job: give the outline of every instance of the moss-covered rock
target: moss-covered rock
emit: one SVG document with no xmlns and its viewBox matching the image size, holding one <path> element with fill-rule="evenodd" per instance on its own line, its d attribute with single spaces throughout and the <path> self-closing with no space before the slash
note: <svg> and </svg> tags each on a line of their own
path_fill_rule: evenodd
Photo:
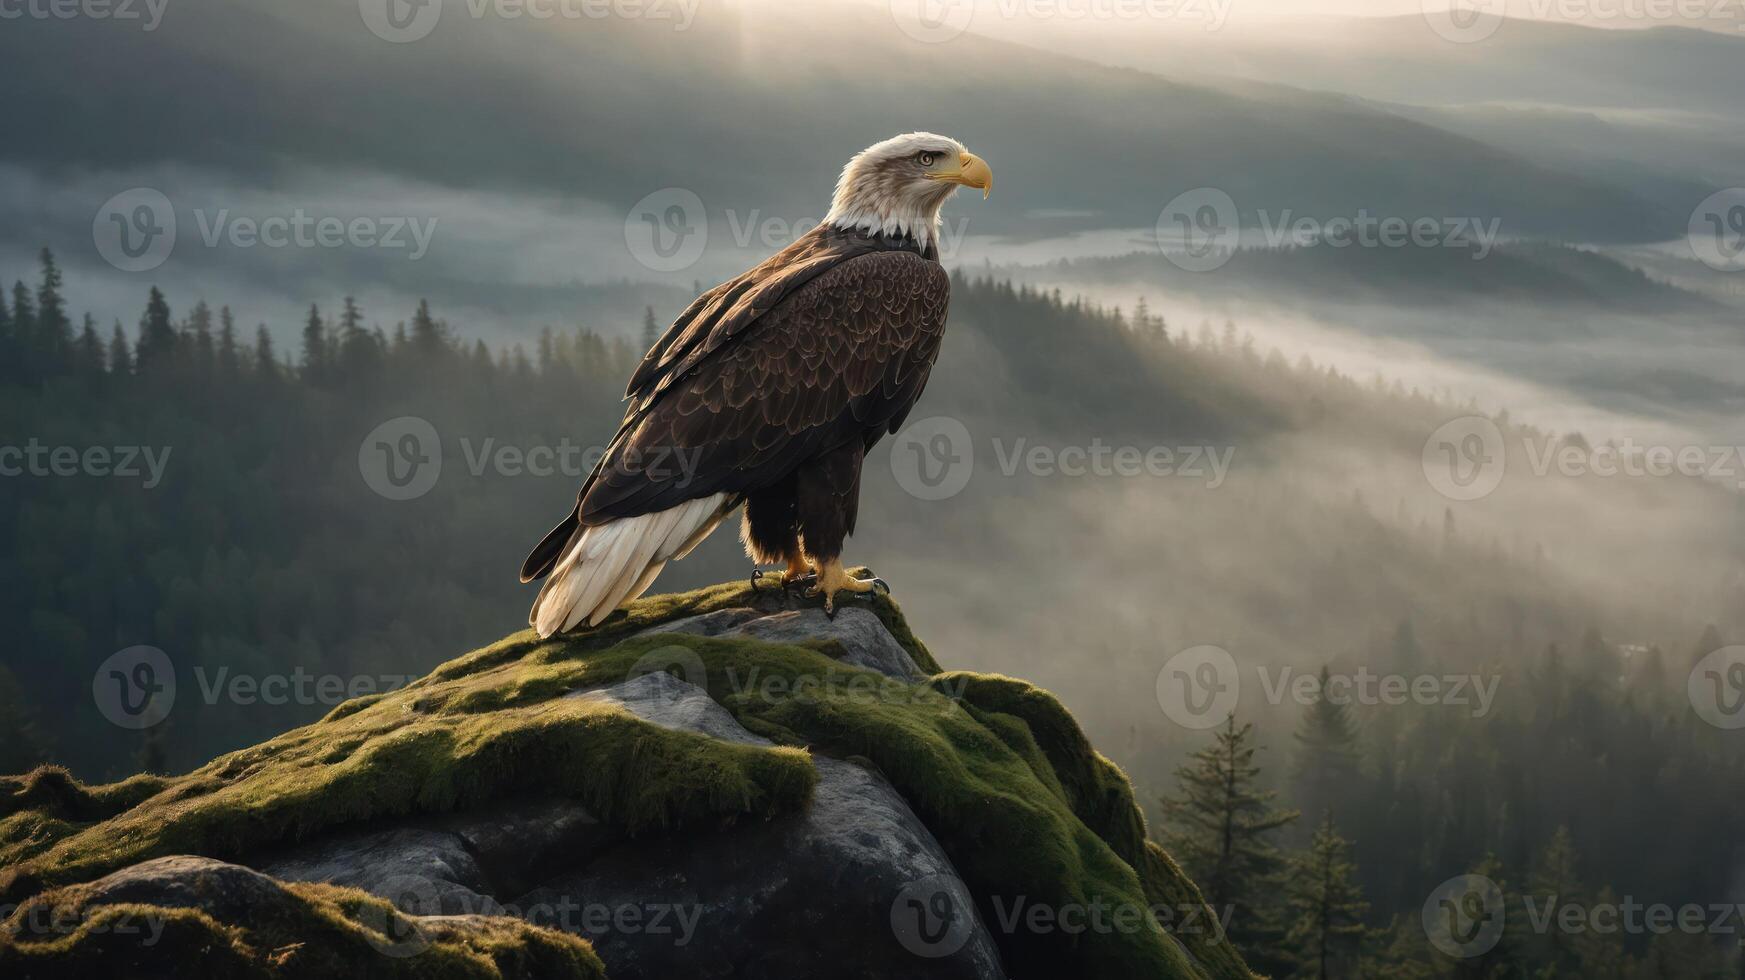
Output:
<svg viewBox="0 0 1745 980">
<path fill-rule="evenodd" d="M 81 787 L 54 769 L 0 783 L 0 904 L 15 903 L 161 856 L 186 853 L 236 861 L 343 827 L 382 826 L 534 793 L 574 800 L 604 825 L 632 840 L 768 820 L 805 809 L 818 779 L 811 753 L 859 761 L 877 769 L 936 838 L 970 891 L 1007 964 L 1023 964 L 1025 974 L 1113 977 L 1247 977 L 1193 885 L 1148 837 L 1126 776 L 1092 748 L 1058 699 L 1010 677 L 942 672 L 887 597 L 865 604 L 914 665 L 880 673 L 853 664 L 882 662 L 844 649 L 854 634 L 823 631 L 794 645 L 757 637 L 795 635 L 791 616 L 778 632 L 723 626 L 814 604 L 740 584 L 642 599 L 595 629 L 545 641 L 525 632 L 461 657 L 397 692 L 346 702 L 321 721 L 174 778 L 142 777 L 109 787 Z M 653 723 L 604 699 L 565 696 L 621 683 L 651 669 L 672 671 L 698 687 L 765 743 L 747 744 Z M 1034 908 L 1136 910 L 1105 929 L 1038 928 L 1020 917 Z"/>
<path fill-rule="evenodd" d="M 157 977 L 250 978 L 269 977 L 322 978 L 348 977 L 561 980 L 597 980 L 606 974 L 586 941 L 506 917 L 466 916 L 421 918 L 406 916 L 385 901 L 360 891 L 317 884 L 285 884 L 244 868 L 202 858 L 170 857 L 143 863 L 87 884 L 63 887 L 29 899 L 0 925 L 0 975 L 21 978 Z"/>
</svg>

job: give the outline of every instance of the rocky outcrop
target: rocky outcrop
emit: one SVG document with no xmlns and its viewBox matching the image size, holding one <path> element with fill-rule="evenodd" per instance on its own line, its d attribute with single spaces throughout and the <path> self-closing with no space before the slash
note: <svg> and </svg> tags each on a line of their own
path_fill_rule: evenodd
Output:
<svg viewBox="0 0 1745 980">
<path fill-rule="evenodd" d="M 244 867 L 202 857 L 174 856 L 142 862 L 83 885 L 68 887 L 28 900 L 0 926 L 0 975 L 22 978 L 118 976 L 138 980 L 205 977 L 454 977 L 598 980 L 606 975 L 587 943 L 529 925 L 516 918 L 480 915 L 412 916 L 364 893 L 330 886 L 289 884 Z"/>
<path fill-rule="evenodd" d="M 297 919 L 327 924 L 308 943 L 353 950 L 328 934 L 356 930 L 364 947 L 398 966 L 475 949 L 474 964 L 507 976 L 555 950 L 596 955 L 610 977 L 1001 977 L 1011 975 L 1246 977 L 1240 959 L 1218 937 L 1167 932 L 1200 897 L 1146 835 L 1125 777 L 1088 747 L 1072 718 L 1045 692 L 1003 677 L 942 673 L 884 597 L 826 616 L 812 603 L 774 591 L 725 587 L 643 600 L 596 630 L 543 643 L 525 633 L 447 664 L 402 692 L 345 704 L 321 722 L 183 776 L 121 790 L 63 785 L 64 776 L 36 774 L 37 784 L 0 782 L 0 810 L 65 825 L 55 839 L 12 849 L 0 835 L 0 901 L 102 904 L 199 911 L 215 928 L 250 931 L 263 908 L 300 901 L 340 910 Z M 1131 911 L 1093 934 L 1043 927 L 1012 912 L 1068 914 L 1073 906 Z M 0 965 L 30 949 L 38 969 L 56 962 L 12 927 L 0 931 Z M 132 957 L 128 965 L 165 969 L 182 954 Z M 275 975 L 295 973 L 295 954 Z"/>
</svg>

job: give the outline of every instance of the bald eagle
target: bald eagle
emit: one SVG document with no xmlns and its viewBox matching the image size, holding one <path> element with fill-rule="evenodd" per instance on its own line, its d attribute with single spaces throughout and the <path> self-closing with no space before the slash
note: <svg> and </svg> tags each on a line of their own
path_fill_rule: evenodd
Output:
<svg viewBox="0 0 1745 980">
<path fill-rule="evenodd" d="M 528 618 L 541 637 L 600 622 L 623 603 L 646 592 L 667 562 L 685 557 L 737 507 L 744 505 L 741 537 L 755 565 L 783 565 L 774 575 L 785 585 L 814 577 L 827 612 L 834 612 L 838 592 L 865 593 L 876 583 L 848 575 L 840 560 L 844 540 L 855 528 L 863 455 L 885 434 L 897 431 L 920 396 L 938 352 L 947 316 L 950 280 L 938 261 L 937 225 L 940 208 L 959 186 L 991 190 L 989 165 L 950 137 L 913 132 L 875 144 L 854 156 L 841 173 L 829 213 L 821 224 L 758 266 L 698 296 L 648 352 L 628 384 L 626 415 L 567 518 L 542 538 L 521 567 L 522 582 L 546 578 Z"/>
</svg>

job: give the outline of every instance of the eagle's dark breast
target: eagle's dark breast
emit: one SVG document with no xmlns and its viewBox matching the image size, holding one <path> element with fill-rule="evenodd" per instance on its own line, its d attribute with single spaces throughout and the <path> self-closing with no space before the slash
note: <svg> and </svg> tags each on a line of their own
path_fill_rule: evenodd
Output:
<svg viewBox="0 0 1745 980">
<path fill-rule="evenodd" d="M 577 527 L 653 513 L 720 492 L 747 502 L 747 540 L 761 560 L 778 561 L 802 532 L 813 557 L 835 557 L 855 522 L 861 457 L 883 434 L 896 431 L 919 397 L 938 353 L 947 314 L 950 281 L 929 246 L 821 226 L 757 267 L 697 298 L 649 353 L 630 383 L 628 414 L 602 460 L 579 494 L 577 510 L 535 549 L 522 570 L 528 580 L 546 574 Z"/>
</svg>

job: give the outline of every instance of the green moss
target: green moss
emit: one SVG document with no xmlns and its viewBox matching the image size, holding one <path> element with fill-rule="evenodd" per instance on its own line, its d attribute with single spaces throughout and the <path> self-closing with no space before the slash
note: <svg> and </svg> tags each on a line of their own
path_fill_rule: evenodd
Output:
<svg viewBox="0 0 1745 980">
<path fill-rule="evenodd" d="M 45 816 L 91 821 L 114 815 L 161 791 L 168 781 L 163 777 L 145 774 L 137 775 L 121 782 L 104 786 L 88 787 L 75 781 L 63 767 L 43 766 L 23 776 L 0 776 L 0 817 L 8 817 L 29 809 Z"/>
<path fill-rule="evenodd" d="M 386 902 L 356 890 L 318 884 L 284 884 L 285 901 L 268 909 L 252 909 L 247 922 L 222 922 L 200 909 L 131 904 L 88 904 L 90 886 L 75 886 L 49 892 L 23 904 L 0 928 L 0 975 L 75 980 L 96 976 L 199 976 L 206 978 L 382 977 L 497 980 L 501 978 L 603 980 L 604 968 L 586 940 L 509 918 L 421 919 L 415 925 Z"/>
<path fill-rule="evenodd" d="M 722 609 L 750 606 L 769 613 L 801 604 L 777 591 L 728 585 L 634 602 L 599 628 L 545 641 L 523 632 L 446 664 L 408 688 L 346 703 L 315 724 L 217 760 L 190 775 L 117 787 L 81 788 L 60 776 L 36 776 L 35 801 L 0 825 L 0 903 L 172 852 L 227 858 L 336 826 L 413 812 L 457 810 L 518 792 L 565 793 L 628 833 L 770 816 L 805 805 L 816 779 L 807 750 L 864 760 L 882 772 L 939 840 L 975 895 L 1007 961 L 1043 976 L 1248 977 L 1237 956 L 1201 912 L 1191 929 L 1167 928 L 1144 915 L 1131 929 L 1078 933 L 1000 927 L 1020 898 L 1029 905 L 1156 909 L 1178 927 L 1183 910 L 1203 908 L 1197 889 L 1147 837 L 1143 818 L 1124 773 L 1094 751 L 1065 707 L 1043 690 L 1008 677 L 942 672 L 910 632 L 898 609 L 882 596 L 869 605 L 931 677 L 914 685 L 839 663 L 840 647 L 827 643 L 787 647 L 747 638 L 703 638 L 686 634 L 630 635 L 649 626 Z M 728 744 L 681 731 L 662 730 L 614 706 L 609 700 L 563 695 L 619 683 L 649 669 L 670 669 L 702 687 L 749 730 L 778 743 L 777 749 Z"/>
<path fill-rule="evenodd" d="M 1207 972 L 1217 977 L 1245 977 L 1249 974 L 1240 956 L 1227 941 L 1198 889 L 1159 845 L 1148 839 L 1144 815 L 1135 798 L 1130 781 L 1117 765 L 1095 751 L 1072 715 L 1053 695 L 1024 681 L 1001 676 L 956 672 L 935 676 L 930 682 L 935 689 L 954 694 L 973 712 L 997 718 L 1019 720 L 1058 781 L 1061 797 L 1078 817 L 1139 874 L 1151 906 L 1167 916 L 1171 932 Z"/>
<path fill-rule="evenodd" d="M 533 789 L 577 798 L 601 821 L 631 833 L 703 822 L 724 823 L 741 816 L 765 817 L 799 808 L 808 800 L 817 776 L 804 752 L 794 749 L 771 750 L 719 742 L 699 735 L 659 728 L 598 700 L 568 699 L 508 708 L 485 715 L 419 712 L 400 693 L 338 721 L 325 721 L 214 762 L 100 824 L 73 824 L 51 845 L 0 847 L 0 902 L 13 901 L 47 886 L 84 881 L 139 861 L 175 853 L 231 858 L 254 848 L 297 839 L 334 826 L 408 813 L 450 811 Z M 333 739 L 359 737 L 360 746 L 337 763 L 324 761 Z"/>
</svg>

